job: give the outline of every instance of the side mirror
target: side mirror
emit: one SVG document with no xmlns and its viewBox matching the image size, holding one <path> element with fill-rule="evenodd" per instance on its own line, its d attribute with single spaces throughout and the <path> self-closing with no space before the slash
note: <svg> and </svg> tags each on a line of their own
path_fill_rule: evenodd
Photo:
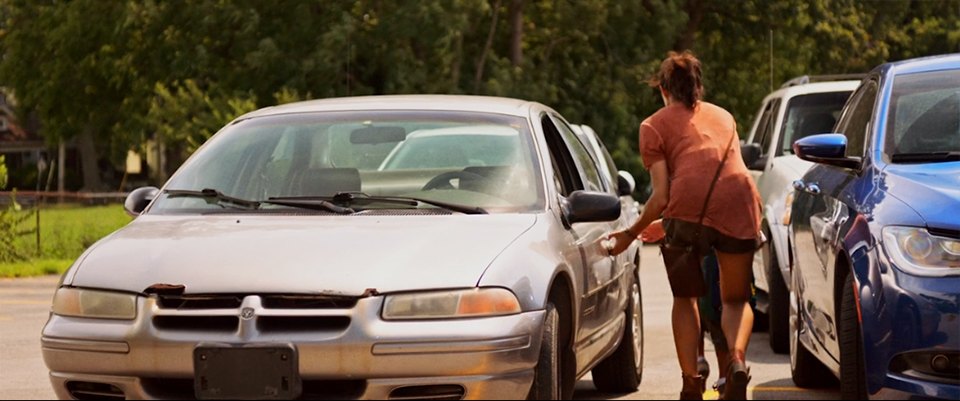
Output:
<svg viewBox="0 0 960 401">
<path fill-rule="evenodd" d="M 124 208 L 127 214 L 133 217 L 138 217 L 156 197 L 159 193 L 159 189 L 155 187 L 141 187 L 131 192 L 127 197 L 124 203 Z"/>
<path fill-rule="evenodd" d="M 751 170 L 763 171 L 766 166 L 766 159 L 762 157 L 762 149 L 760 145 L 755 143 L 748 143 L 744 144 L 741 144 L 741 155 L 746 166 Z"/>
<path fill-rule="evenodd" d="M 620 217 L 621 209 L 621 203 L 619 198 L 605 193 L 582 191 L 574 191 L 566 200 L 564 207 L 567 223 L 572 224 L 582 222 L 604 222 L 616 220 Z"/>
<path fill-rule="evenodd" d="M 619 196 L 630 196 L 634 192 L 636 185 L 635 179 L 632 174 L 623 170 L 619 170 L 617 178 L 618 182 L 617 184 L 618 188 L 617 192 Z"/>
<path fill-rule="evenodd" d="M 820 134 L 806 137 L 797 141 L 793 145 L 794 153 L 800 158 L 804 160 L 816 163 L 851 169 L 861 169 L 862 159 L 858 157 L 846 157 L 847 139 L 843 134 Z"/>
</svg>

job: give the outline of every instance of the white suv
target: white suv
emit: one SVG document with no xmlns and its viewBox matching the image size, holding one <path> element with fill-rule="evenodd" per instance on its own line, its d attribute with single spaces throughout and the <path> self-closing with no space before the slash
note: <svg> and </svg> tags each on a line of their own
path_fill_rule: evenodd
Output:
<svg viewBox="0 0 960 401">
<path fill-rule="evenodd" d="M 769 329 L 770 345 L 775 353 L 789 353 L 789 283 L 791 259 L 788 243 L 787 227 L 783 223 L 785 206 L 794 189 L 792 183 L 802 177 L 812 164 L 793 155 L 792 144 L 797 140 L 810 135 L 833 132 L 834 125 L 848 97 L 860 82 L 856 76 L 804 76 L 791 80 L 765 98 L 752 126 L 748 139 L 742 148 L 744 158 L 755 179 L 764 203 L 763 229 L 769 240 L 755 259 L 753 268 L 758 301 L 757 309 L 769 316 Z"/>
</svg>

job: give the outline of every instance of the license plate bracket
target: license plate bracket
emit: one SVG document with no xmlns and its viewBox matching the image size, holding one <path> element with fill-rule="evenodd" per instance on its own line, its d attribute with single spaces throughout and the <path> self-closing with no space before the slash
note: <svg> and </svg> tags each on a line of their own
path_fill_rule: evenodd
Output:
<svg viewBox="0 0 960 401">
<path fill-rule="evenodd" d="M 302 382 L 299 372 L 298 356 L 295 348 L 291 345 L 273 345 L 244 345 L 240 346 L 220 345 L 201 345 L 195 348 L 193 353 L 195 378 L 194 382 L 195 394 L 198 399 L 255 399 L 259 400 L 280 399 L 291 399 L 299 397 L 302 391 Z"/>
</svg>

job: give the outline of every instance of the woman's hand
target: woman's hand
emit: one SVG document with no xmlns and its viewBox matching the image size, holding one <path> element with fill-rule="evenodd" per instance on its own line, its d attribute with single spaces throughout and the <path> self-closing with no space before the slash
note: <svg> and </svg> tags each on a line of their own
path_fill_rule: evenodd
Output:
<svg viewBox="0 0 960 401">
<path fill-rule="evenodd" d="M 665 233 L 662 220 L 657 220 L 652 223 L 641 233 L 640 238 L 644 243 L 648 243 L 653 244 L 659 243 L 665 239 L 666 233 Z"/>
<path fill-rule="evenodd" d="M 607 249 L 610 254 L 615 256 L 620 254 L 627 250 L 630 245 L 637 239 L 635 235 L 631 234 L 627 229 L 622 231 L 618 231 L 607 235 L 606 239 L 609 245 Z"/>
</svg>

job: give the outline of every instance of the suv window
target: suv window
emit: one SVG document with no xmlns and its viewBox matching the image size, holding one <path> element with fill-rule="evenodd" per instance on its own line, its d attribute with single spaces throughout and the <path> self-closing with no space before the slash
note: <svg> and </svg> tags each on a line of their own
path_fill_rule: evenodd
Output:
<svg viewBox="0 0 960 401">
<path fill-rule="evenodd" d="M 846 157 L 860 157 L 864 156 L 866 140 L 868 134 L 867 130 L 873 113 L 874 105 L 877 96 L 878 86 L 875 80 L 869 80 L 860 87 L 854 94 L 848 107 L 842 116 L 840 124 L 838 126 L 847 139 L 847 144 Z"/>
<path fill-rule="evenodd" d="M 763 110 L 760 121 L 757 127 L 757 131 L 752 142 L 761 146 L 761 158 L 767 157 L 769 153 L 775 129 L 776 120 L 782 99 L 777 98 L 771 100 Z"/>
<path fill-rule="evenodd" d="M 828 92 L 794 96 L 787 103 L 785 118 L 783 123 L 778 156 L 793 153 L 792 144 L 798 140 L 808 136 L 833 132 L 835 124 L 847 100 L 850 96 L 850 90 L 840 92 Z"/>
</svg>

